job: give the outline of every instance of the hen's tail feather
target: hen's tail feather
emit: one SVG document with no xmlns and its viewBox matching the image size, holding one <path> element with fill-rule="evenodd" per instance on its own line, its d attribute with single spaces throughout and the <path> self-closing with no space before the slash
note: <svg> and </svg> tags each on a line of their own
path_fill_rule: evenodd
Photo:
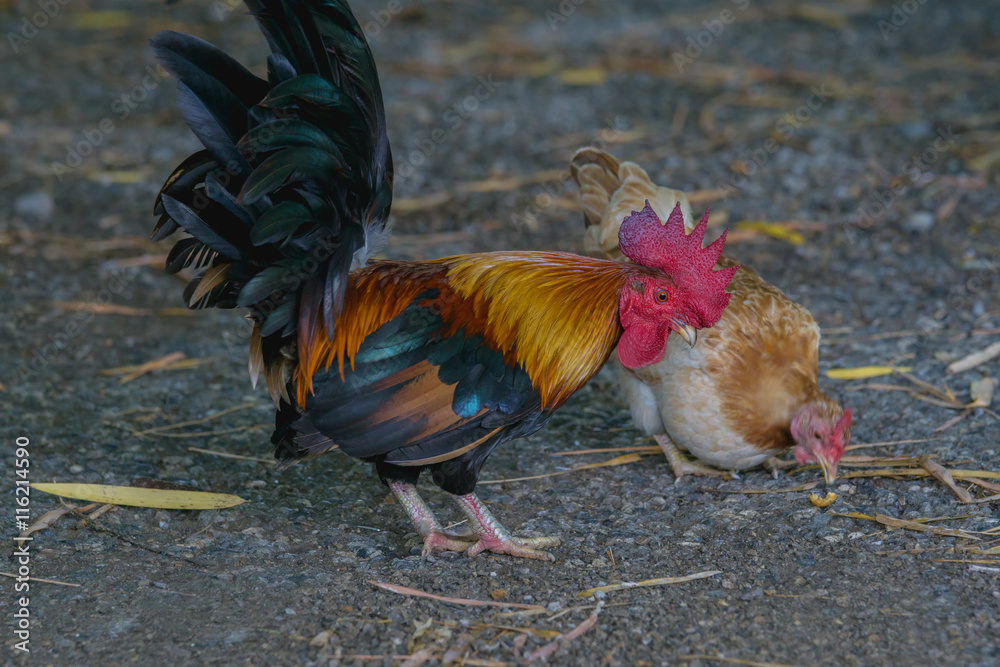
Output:
<svg viewBox="0 0 1000 667">
<path fill-rule="evenodd" d="M 618 248 L 618 231 L 625 217 L 636 211 L 641 211 L 647 199 L 660 219 L 665 220 L 679 202 L 686 230 L 689 234 L 695 226 L 687 196 L 683 192 L 654 184 L 642 168 L 631 162 L 621 162 L 606 152 L 590 147 L 579 149 L 573 156 L 570 165 L 571 174 L 579 185 L 586 229 L 584 245 L 588 254 L 615 260 L 627 260 Z"/>
<path fill-rule="evenodd" d="M 181 227 L 192 237 L 179 240 L 168 257 L 167 267 L 172 273 L 189 266 L 202 271 L 184 290 L 189 307 L 248 307 L 261 341 L 256 347 L 259 365 L 275 398 L 288 391 L 271 385 L 290 374 L 286 350 L 311 341 L 323 327 L 331 336 L 342 305 L 347 276 L 353 265 L 363 264 L 383 239 L 391 202 L 392 166 L 377 72 L 361 28 L 343 0 L 245 0 L 271 47 L 267 82 L 255 76 L 224 52 L 196 37 L 167 31 L 154 36 L 150 44 L 160 63 L 178 79 L 178 106 L 186 122 L 205 147 L 174 169 L 157 198 L 153 213 L 159 217 L 152 236 L 159 240 Z"/>
<path fill-rule="evenodd" d="M 588 228 L 600 224 L 603 213 L 611 197 L 621 184 L 618 173 L 620 165 L 618 160 L 606 152 L 589 147 L 585 147 L 577 151 L 571 159 L 571 175 L 580 187 L 585 224 Z"/>
</svg>

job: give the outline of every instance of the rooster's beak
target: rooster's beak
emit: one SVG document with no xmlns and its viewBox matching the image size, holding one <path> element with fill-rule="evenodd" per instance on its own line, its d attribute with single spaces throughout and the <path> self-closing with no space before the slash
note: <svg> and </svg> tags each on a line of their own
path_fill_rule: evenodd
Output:
<svg viewBox="0 0 1000 667">
<path fill-rule="evenodd" d="M 817 461 L 823 472 L 827 484 L 831 484 L 837 479 L 838 466 L 837 462 L 833 461 L 824 455 L 818 454 L 816 457 Z"/>
<path fill-rule="evenodd" d="M 697 341 L 697 329 L 683 321 L 675 318 L 676 319 L 671 320 L 672 329 L 679 335 L 692 347 L 694 347 Z"/>
</svg>

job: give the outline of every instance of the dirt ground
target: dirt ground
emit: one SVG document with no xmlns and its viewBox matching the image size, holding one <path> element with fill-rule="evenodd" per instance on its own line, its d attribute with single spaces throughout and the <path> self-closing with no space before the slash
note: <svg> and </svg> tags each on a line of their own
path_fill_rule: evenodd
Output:
<svg viewBox="0 0 1000 667">
<path fill-rule="evenodd" d="M 182 312 L 182 282 L 161 269 L 168 245 L 148 242 L 153 198 L 165 176 L 198 145 L 174 110 L 174 84 L 153 68 L 146 40 L 165 27 L 201 35 L 261 71 L 266 48 L 255 27 L 233 0 L 187 0 L 175 6 L 130 0 L 1 1 L 0 134 L 0 424 L 7 537 L 14 538 L 16 444 L 28 438 L 30 480 L 128 485 L 145 477 L 239 495 L 249 502 L 229 510 L 193 512 L 121 508 L 92 519 L 70 514 L 32 536 L 30 574 L 29 594 L 4 578 L 4 664 L 54 665 L 185 664 L 425 664 L 514 665 L 551 650 L 551 664 L 1000 665 L 1000 500 L 967 504 L 930 476 L 851 476 L 833 484 L 840 500 L 825 510 L 811 505 L 803 485 L 823 482 L 818 469 L 746 473 L 739 479 L 674 478 L 662 456 L 572 472 L 573 467 L 616 459 L 624 451 L 554 457 L 556 453 L 651 444 L 634 428 L 612 378 L 602 373 L 533 437 L 501 447 L 483 470 L 486 481 L 564 473 L 478 487 L 496 514 L 517 533 L 560 535 L 555 564 L 493 556 L 420 558 L 418 537 L 368 466 L 333 454 L 278 474 L 267 461 L 271 401 L 247 382 L 245 321 L 236 312 Z M 969 404 L 971 382 L 1000 374 L 998 359 L 950 376 L 948 363 L 1000 341 L 1000 178 L 1000 5 L 982 2 L 593 2 L 586 0 L 493 3 L 395 0 L 354 2 L 379 64 L 396 161 L 395 237 L 388 256 L 418 257 L 507 248 L 582 250 L 581 214 L 565 168 L 574 148 L 592 143 L 644 165 L 658 181 L 695 193 L 695 210 L 710 204 L 714 223 L 734 226 L 730 251 L 812 310 L 824 331 L 820 370 L 894 364 Z M 853 443 L 898 443 L 848 452 L 856 456 L 934 455 L 947 468 L 1000 471 L 1000 421 L 983 410 L 953 410 L 884 386 L 916 387 L 900 376 L 850 381 L 823 379 L 824 388 L 855 412 Z M 174 354 L 200 362 L 130 379 L 104 372 Z M 462 605 L 392 593 L 372 580 L 455 598 L 539 606 L 531 609 Z M 579 596 L 592 587 L 719 571 L 692 581 Z M 20 595 L 30 595 L 30 654 L 15 649 Z M 933 532 L 893 528 L 861 516 L 932 521 Z M 30 520 L 60 506 L 57 498 L 31 493 Z M 447 497 L 426 488 L 441 516 L 459 516 Z M 957 480 L 976 500 L 997 492 Z M 847 474 L 885 467 L 860 461 Z M 13 553 L 0 570 L 18 572 Z"/>
</svg>

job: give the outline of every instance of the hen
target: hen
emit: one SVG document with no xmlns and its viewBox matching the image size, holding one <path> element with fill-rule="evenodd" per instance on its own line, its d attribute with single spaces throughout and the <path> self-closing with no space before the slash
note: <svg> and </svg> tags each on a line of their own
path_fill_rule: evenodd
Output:
<svg viewBox="0 0 1000 667">
<path fill-rule="evenodd" d="M 678 480 L 685 474 L 724 474 L 687 460 L 676 448 L 683 448 L 704 462 L 723 469 L 741 470 L 765 463 L 792 445 L 798 463 L 818 462 L 828 483 L 836 478 L 838 463 L 849 440 L 852 414 L 823 392 L 817 383 L 819 328 L 810 313 L 746 266 L 741 266 L 728 286 L 732 301 L 713 328 L 702 331 L 697 346 L 680 346 L 670 339 L 663 360 L 637 369 L 614 365 L 636 426 L 654 437 L 667 456 Z M 588 254 L 626 261 L 617 240 L 621 216 L 648 201 L 659 216 L 671 215 L 668 223 L 693 228 L 689 202 L 683 192 L 653 184 L 644 169 L 592 148 L 580 149 L 571 159 L 571 173 L 579 185 L 586 227 L 585 247 Z M 721 256 L 718 267 L 734 267 L 734 260 Z"/>
<path fill-rule="evenodd" d="M 514 538 L 499 523 L 474 494 L 479 471 L 495 447 L 538 430 L 562 404 L 600 369 L 614 349 L 628 368 L 661 359 L 671 330 L 693 339 L 695 329 L 712 325 L 730 300 L 724 289 L 733 270 L 713 271 L 725 239 L 701 249 L 705 224 L 688 237 L 679 223 L 664 227 L 649 208 L 622 223 L 620 247 L 635 265 L 554 252 L 506 252 L 463 255 L 422 262 L 371 260 L 387 236 L 393 169 L 377 72 L 362 31 L 344 1 L 246 0 L 271 48 L 265 82 L 221 51 L 196 37 L 163 31 L 151 43 L 161 64 L 178 79 L 178 106 L 186 122 L 205 147 L 178 166 L 162 188 L 153 212 L 161 217 L 152 235 L 158 240 L 181 227 L 190 235 L 175 244 L 166 261 L 169 272 L 191 267 L 201 271 L 184 291 L 189 307 L 248 308 L 254 326 L 250 343 L 250 372 L 254 382 L 262 374 L 276 406 L 275 455 L 281 467 L 334 450 L 371 462 L 409 515 L 424 542 L 424 551 L 490 551 L 551 560 L 544 548 L 559 543 L 555 538 Z M 439 487 L 456 496 L 475 534 L 446 533 L 414 486 L 423 469 Z"/>
</svg>

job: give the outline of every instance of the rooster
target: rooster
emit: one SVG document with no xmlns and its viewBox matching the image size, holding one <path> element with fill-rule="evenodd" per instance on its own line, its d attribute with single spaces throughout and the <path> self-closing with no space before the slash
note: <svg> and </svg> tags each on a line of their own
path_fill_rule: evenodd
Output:
<svg viewBox="0 0 1000 667">
<path fill-rule="evenodd" d="M 619 245 L 634 265 L 555 252 L 500 252 L 454 256 L 428 261 L 371 260 L 386 240 L 393 171 L 377 71 L 361 29 L 344 1 L 246 0 L 271 48 L 265 82 L 220 50 L 196 37 L 167 31 L 154 36 L 150 46 L 163 66 L 178 80 L 178 105 L 183 118 L 205 147 L 177 166 L 155 200 L 155 240 L 181 228 L 188 234 L 168 254 L 167 271 L 190 267 L 199 272 L 184 291 L 189 307 L 247 308 L 253 324 L 248 363 L 253 384 L 262 375 L 277 409 L 273 442 L 279 467 L 335 450 L 372 463 L 423 539 L 425 556 L 443 551 L 492 552 L 550 560 L 556 537 L 515 538 L 493 517 L 474 492 L 479 472 L 490 453 L 506 441 L 533 433 L 601 368 L 615 348 L 626 368 L 657 362 L 663 355 L 672 330 L 693 343 L 697 329 L 712 325 L 730 300 L 724 289 L 736 268 L 713 271 L 726 235 L 702 249 L 705 221 L 688 237 L 679 222 L 665 227 L 647 205 L 622 223 Z M 443 490 L 456 496 L 473 529 L 466 534 L 445 531 L 415 489 L 422 470 Z"/>
<path fill-rule="evenodd" d="M 817 382 L 819 327 L 809 312 L 744 265 L 728 285 L 732 301 L 713 328 L 703 331 L 698 347 L 682 347 L 669 340 L 663 360 L 636 369 L 616 364 L 618 377 L 637 427 L 654 437 L 666 454 L 678 481 L 685 474 L 719 475 L 723 473 L 687 460 L 677 447 L 718 468 L 740 471 L 763 463 L 774 471 L 780 463 L 771 457 L 794 445 L 794 457 L 800 464 L 819 463 L 828 484 L 836 479 L 838 463 L 850 438 L 852 415 L 821 390 Z M 592 255 L 627 261 L 628 255 L 617 241 L 622 213 L 647 200 L 658 215 L 670 214 L 667 224 L 693 228 L 690 204 L 683 192 L 654 185 L 645 171 L 634 163 L 620 161 L 602 151 L 584 147 L 571 159 L 571 173 L 579 185 L 586 227 L 585 250 Z M 732 269 L 737 263 L 722 256 L 717 266 Z"/>
</svg>

